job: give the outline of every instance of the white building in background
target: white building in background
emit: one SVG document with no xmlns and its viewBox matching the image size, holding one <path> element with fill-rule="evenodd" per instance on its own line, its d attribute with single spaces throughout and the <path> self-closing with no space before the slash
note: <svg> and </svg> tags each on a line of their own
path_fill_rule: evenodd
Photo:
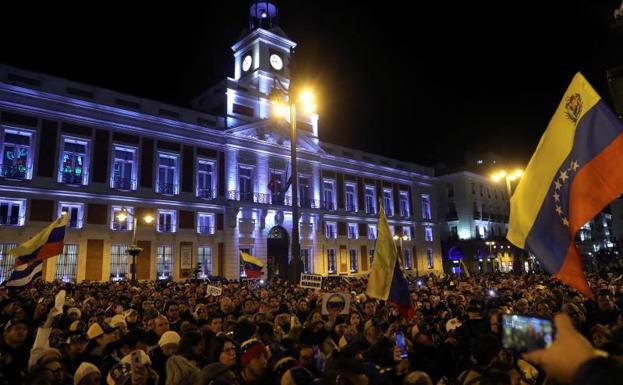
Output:
<svg viewBox="0 0 623 385">
<path fill-rule="evenodd" d="M 241 273 L 239 255 L 241 249 L 268 263 L 270 273 L 277 273 L 287 262 L 291 229 L 291 187 L 286 188 L 290 161 L 288 122 L 276 122 L 271 115 L 273 105 L 268 96 L 274 88 L 289 89 L 290 51 L 295 45 L 275 23 L 277 9 L 269 2 L 255 2 L 250 8 L 250 28 L 233 48 L 235 78 L 227 78 L 195 99 L 191 110 L 5 65 L 0 66 L 0 281 L 4 279 L 13 262 L 7 251 L 30 237 L 66 210 L 70 219 L 64 255 L 45 261 L 46 279 L 85 280 L 128 279 L 130 258 L 126 252 L 132 236 L 133 216 L 137 217 L 137 243 L 143 250 L 138 258 L 137 278 L 190 278 L 193 268 L 200 266 L 200 274 L 238 278 Z M 301 253 L 306 271 L 324 275 L 367 274 L 377 231 L 377 200 L 382 198 L 393 231 L 410 237 L 403 243 L 405 269 L 417 274 L 442 273 L 440 230 L 437 219 L 435 180 L 432 169 L 319 141 L 319 116 L 313 112 L 297 114 Z M 150 225 L 141 221 L 148 213 L 156 219 Z M 117 216 L 123 210 L 130 218 L 122 222 Z"/>
</svg>

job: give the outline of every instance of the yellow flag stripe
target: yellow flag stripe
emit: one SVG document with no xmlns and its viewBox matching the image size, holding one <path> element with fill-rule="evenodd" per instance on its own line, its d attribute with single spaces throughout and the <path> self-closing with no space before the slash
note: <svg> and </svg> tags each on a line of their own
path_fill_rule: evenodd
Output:
<svg viewBox="0 0 623 385">
<path fill-rule="evenodd" d="M 68 217 L 66 213 L 63 213 L 60 217 L 31 238 L 8 252 L 17 257 L 31 254 L 41 247 L 46 244 L 51 233 L 55 228 L 67 225 Z"/>
<path fill-rule="evenodd" d="M 577 94 L 582 95 L 582 109 L 578 121 L 582 119 L 585 113 L 595 106 L 600 100 L 599 96 L 579 71 L 574 77 L 540 141 L 510 201 L 510 214 L 508 240 L 520 248 L 524 248 L 525 242 L 543 203 L 553 180 L 563 161 L 567 158 L 573 147 L 576 125 L 566 114 L 566 106 L 569 96 Z"/>
<path fill-rule="evenodd" d="M 387 300 L 389 296 L 394 272 L 395 265 L 397 262 L 397 249 L 390 230 L 382 202 L 380 200 L 379 205 L 378 232 L 374 252 L 374 259 L 369 274 L 366 294 L 371 297 L 383 300 Z"/>
<path fill-rule="evenodd" d="M 240 256 L 243 261 L 244 262 L 253 264 L 262 267 L 264 267 L 264 263 L 255 257 L 250 255 L 246 252 L 240 251 Z"/>
</svg>

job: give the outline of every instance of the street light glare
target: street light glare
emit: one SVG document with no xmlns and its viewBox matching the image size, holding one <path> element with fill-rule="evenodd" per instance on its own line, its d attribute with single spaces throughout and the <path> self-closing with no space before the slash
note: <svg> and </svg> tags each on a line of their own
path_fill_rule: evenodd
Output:
<svg viewBox="0 0 623 385">
<path fill-rule="evenodd" d="M 398 240 L 399 238 L 399 236 L 398 235 L 394 235 L 393 238 L 394 240 Z"/>
<path fill-rule="evenodd" d="M 288 108 L 287 105 L 281 102 L 275 102 L 273 106 L 273 115 L 277 117 L 283 117 L 287 116 L 288 112 Z"/>
<path fill-rule="evenodd" d="M 302 104 L 303 111 L 309 113 L 314 113 L 316 109 L 317 105 L 315 103 L 315 96 L 313 92 L 311 90 L 307 89 L 308 90 L 303 90 L 299 96 L 299 99 Z"/>
<path fill-rule="evenodd" d="M 128 216 L 125 211 L 121 211 L 117 216 L 117 219 L 122 222 L 124 222 L 128 217 Z"/>
<path fill-rule="evenodd" d="M 153 222 L 154 218 L 152 215 L 147 215 L 143 217 L 144 222 L 148 224 L 151 224 Z"/>
</svg>

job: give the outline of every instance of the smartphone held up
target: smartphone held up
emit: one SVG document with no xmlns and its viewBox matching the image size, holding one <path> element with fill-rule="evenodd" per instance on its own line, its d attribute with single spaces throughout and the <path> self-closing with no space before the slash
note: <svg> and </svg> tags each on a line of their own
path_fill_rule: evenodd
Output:
<svg viewBox="0 0 623 385">
<path fill-rule="evenodd" d="M 552 320 L 541 318 L 513 314 L 511 315 L 503 315 L 502 320 L 502 343 L 505 348 L 520 353 L 549 347 L 554 342 L 555 330 Z"/>
</svg>

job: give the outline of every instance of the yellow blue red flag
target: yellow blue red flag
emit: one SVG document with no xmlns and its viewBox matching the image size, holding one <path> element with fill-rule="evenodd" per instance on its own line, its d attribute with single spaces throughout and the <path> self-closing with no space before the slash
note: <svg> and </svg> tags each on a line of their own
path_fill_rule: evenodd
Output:
<svg viewBox="0 0 623 385">
<path fill-rule="evenodd" d="M 575 241 L 577 231 L 612 201 L 623 193 L 623 173 L 620 169 L 623 159 L 623 125 L 582 75 L 578 72 L 573 79 L 540 141 L 511 199 L 508 240 L 517 246 L 528 250 L 538 257 L 544 267 L 562 281 L 577 289 L 590 298 L 595 298 L 586 281 L 580 256 Z"/>
<path fill-rule="evenodd" d="M 15 256 L 15 267 L 26 264 L 31 264 L 37 261 L 41 261 L 45 259 L 59 255 L 63 252 L 65 231 L 67 223 L 67 216 L 64 212 L 60 217 L 31 238 L 25 242 L 10 251 L 11 254 Z"/>
<path fill-rule="evenodd" d="M 247 278 L 256 279 L 261 278 L 264 265 L 260 260 L 241 250 L 240 253 L 240 258 L 243 264 L 243 268 L 245 272 Z"/>
</svg>

